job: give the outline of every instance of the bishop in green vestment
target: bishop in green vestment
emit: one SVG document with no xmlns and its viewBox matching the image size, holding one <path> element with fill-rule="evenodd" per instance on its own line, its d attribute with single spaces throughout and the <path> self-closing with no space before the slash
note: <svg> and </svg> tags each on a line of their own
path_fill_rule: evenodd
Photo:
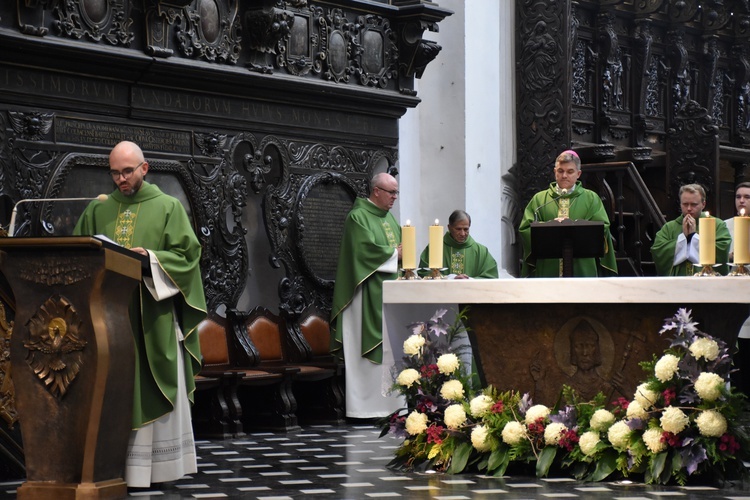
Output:
<svg viewBox="0 0 750 500">
<path fill-rule="evenodd" d="M 346 384 L 346 413 L 348 417 L 359 418 L 383 417 L 398 409 L 401 403 L 400 399 L 383 395 L 380 390 L 383 375 L 382 358 L 382 285 L 385 280 L 397 279 L 401 248 L 401 227 L 389 211 L 398 196 L 398 185 L 396 179 L 388 174 L 377 174 L 371 181 L 371 194 L 368 199 L 358 198 L 346 218 L 340 248 L 332 306 L 331 327 L 331 352 L 344 360 Z"/>
<path fill-rule="evenodd" d="M 462 210 L 456 210 L 449 216 L 448 230 L 443 239 L 443 266 L 446 270 L 442 274 L 452 275 L 457 279 L 477 278 L 494 279 L 499 278 L 497 264 L 486 246 L 476 242 L 469 234 L 471 219 L 468 213 Z M 429 256 L 429 245 L 422 253 L 420 257 L 420 268 L 428 268 Z"/>
<path fill-rule="evenodd" d="M 526 207 L 519 229 L 523 247 L 522 277 L 558 277 L 562 275 L 561 259 L 533 259 L 531 248 L 531 223 L 537 221 L 541 222 L 566 219 L 596 221 L 604 222 L 603 256 L 599 258 L 575 258 L 573 265 L 573 276 L 578 277 L 612 276 L 617 274 L 616 260 L 610 232 L 610 223 L 608 215 L 599 196 L 594 192 L 584 188 L 578 180 L 581 174 L 580 159 L 574 151 L 568 150 L 560 154 L 556 159 L 554 171 L 556 182 L 551 183 L 548 189 L 535 194 Z"/>
<path fill-rule="evenodd" d="M 689 184 L 681 186 L 679 193 L 681 210 L 682 214 L 675 219 L 666 223 L 656 234 L 651 250 L 658 276 L 691 276 L 700 270 L 700 260 L 699 247 L 700 237 L 699 230 L 701 218 L 705 215 L 703 211 L 706 203 L 705 192 L 704 188 L 698 184 Z M 727 263 L 729 250 L 732 239 L 724 221 L 716 218 L 716 239 L 715 264 L 722 264 L 717 269 L 720 274 L 727 274 L 728 268 Z"/>
<path fill-rule="evenodd" d="M 194 377 L 202 367 L 197 327 L 206 315 L 206 306 L 199 264 L 201 252 L 201 246 L 193 231 L 185 210 L 179 200 L 163 193 L 158 187 L 142 180 L 149 168 L 139 147 L 132 142 L 121 142 L 110 153 L 110 174 L 119 187 L 104 201 L 92 201 L 79 219 L 74 232 L 80 235 L 104 235 L 121 245 L 143 255 L 150 255 L 155 267 L 166 275 L 175 295 L 163 300 L 156 300 L 143 281 L 130 304 L 131 324 L 133 328 L 136 354 L 135 387 L 133 398 L 133 429 L 138 430 L 172 413 L 180 400 L 193 399 Z M 189 471 L 170 478 L 160 477 L 158 473 L 139 482 L 126 477 L 129 486 L 148 486 L 150 482 L 160 482 L 178 479 Z M 192 449 L 185 452 L 194 454 L 191 428 L 189 438 Z M 185 442 L 184 433 L 174 438 Z M 182 340 L 178 339 L 176 327 L 180 329 Z M 185 403 L 189 423 L 189 406 Z M 182 373 L 178 373 L 178 366 L 182 366 Z"/>
</svg>

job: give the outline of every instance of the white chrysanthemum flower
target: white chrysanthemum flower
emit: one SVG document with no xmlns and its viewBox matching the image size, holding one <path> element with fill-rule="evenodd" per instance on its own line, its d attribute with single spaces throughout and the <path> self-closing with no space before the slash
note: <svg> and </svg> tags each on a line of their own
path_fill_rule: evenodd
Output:
<svg viewBox="0 0 750 500">
<path fill-rule="evenodd" d="M 689 350 L 696 359 L 704 358 L 708 361 L 713 361 L 719 356 L 719 345 L 715 340 L 703 337 L 697 339 L 690 345 Z"/>
<path fill-rule="evenodd" d="M 567 428 L 563 423 L 553 422 L 546 426 L 544 433 L 545 443 L 548 445 L 557 445 L 563 433 Z"/>
<path fill-rule="evenodd" d="M 624 450 L 628 448 L 630 435 L 632 431 L 631 430 L 625 421 L 618 421 L 608 428 L 607 435 L 608 439 L 614 447 L 620 450 Z"/>
<path fill-rule="evenodd" d="M 598 409 L 592 416 L 590 420 L 590 426 L 593 430 L 598 431 L 605 431 L 614 423 L 615 419 L 614 414 L 607 410 L 603 409 Z"/>
<path fill-rule="evenodd" d="M 407 432 L 411 435 L 418 435 L 423 432 L 427 429 L 428 416 L 415 410 L 410 413 L 405 422 L 405 428 Z"/>
<path fill-rule="evenodd" d="M 645 431 L 643 435 L 643 440 L 646 446 L 650 452 L 656 454 L 662 452 L 666 447 L 666 443 L 662 441 L 663 430 L 659 428 L 650 428 Z"/>
<path fill-rule="evenodd" d="M 580 436 L 579 441 L 579 445 L 581 450 L 584 455 L 590 456 L 594 454 L 596 446 L 600 441 L 600 437 L 598 432 L 592 431 L 588 431 Z"/>
<path fill-rule="evenodd" d="M 459 359 L 455 354 L 451 353 L 447 353 L 440 356 L 437 361 L 437 365 L 439 370 L 441 374 L 449 375 L 453 373 L 458 369 L 459 365 Z"/>
<path fill-rule="evenodd" d="M 404 341 L 403 348 L 405 354 L 411 356 L 417 355 L 421 353 L 421 350 L 425 343 L 425 338 L 421 335 L 411 335 Z"/>
<path fill-rule="evenodd" d="M 634 399 L 639 403 L 644 410 L 648 411 L 656 402 L 658 400 L 659 394 L 655 391 L 648 389 L 646 382 L 637 387 L 634 395 Z"/>
<path fill-rule="evenodd" d="M 677 434 L 686 428 L 689 423 L 689 417 L 680 409 L 669 405 L 662 413 L 660 420 L 661 427 L 666 431 L 675 434 Z"/>
<path fill-rule="evenodd" d="M 489 413 L 493 406 L 494 402 L 491 397 L 483 394 L 472 399 L 470 403 L 470 412 L 472 416 L 476 418 L 480 418 L 484 416 Z"/>
<path fill-rule="evenodd" d="M 463 398 L 464 394 L 464 388 L 462 383 L 458 380 L 447 380 L 442 386 L 440 390 L 440 395 L 447 400 L 454 401 L 459 401 Z"/>
<path fill-rule="evenodd" d="M 709 372 L 702 372 L 696 380 L 694 385 L 697 393 L 704 401 L 713 401 L 720 397 L 721 393 L 721 388 L 725 386 L 725 380 L 720 375 Z"/>
<path fill-rule="evenodd" d="M 525 424 L 529 425 L 535 422 L 540 418 L 544 419 L 550 414 L 550 410 L 547 406 L 541 405 L 535 405 L 529 408 L 526 413 L 525 418 Z"/>
<path fill-rule="evenodd" d="M 725 417 L 719 412 L 715 410 L 707 410 L 701 412 L 698 416 L 695 421 L 701 435 L 709 437 L 719 437 L 726 433 L 728 425 Z"/>
<path fill-rule="evenodd" d="M 627 418 L 631 419 L 636 418 L 645 420 L 648 419 L 648 414 L 646 410 L 644 410 L 640 403 L 636 400 L 629 403 L 626 413 Z"/>
<path fill-rule="evenodd" d="M 656 362 L 654 370 L 656 378 L 665 383 L 672 379 L 678 370 L 678 364 L 681 359 L 672 354 L 666 354 Z"/>
<path fill-rule="evenodd" d="M 409 368 L 402 371 L 398 376 L 396 382 L 397 384 L 402 386 L 409 387 L 420 379 L 420 373 L 415 369 Z"/>
<path fill-rule="evenodd" d="M 491 447 L 491 444 L 488 438 L 489 434 L 487 427 L 483 425 L 478 425 L 474 427 L 471 433 L 471 440 L 472 444 L 477 451 L 482 452 L 490 451 Z"/>
<path fill-rule="evenodd" d="M 527 434 L 526 427 L 522 423 L 515 421 L 510 421 L 505 426 L 502 431 L 501 435 L 504 443 L 508 444 L 510 446 L 514 446 L 522 442 L 526 438 Z"/>
<path fill-rule="evenodd" d="M 454 404 L 449 406 L 445 409 L 444 416 L 444 420 L 447 427 L 451 429 L 457 429 L 463 425 L 466 420 L 466 413 L 461 404 Z"/>
</svg>

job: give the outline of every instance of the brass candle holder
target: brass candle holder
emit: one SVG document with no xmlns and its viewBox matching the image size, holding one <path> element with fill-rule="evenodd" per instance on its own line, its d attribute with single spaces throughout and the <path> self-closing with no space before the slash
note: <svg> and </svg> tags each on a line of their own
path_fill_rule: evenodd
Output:
<svg viewBox="0 0 750 500">
<path fill-rule="evenodd" d="M 442 271 L 444 271 L 448 268 L 428 268 L 430 272 L 430 274 L 429 275 L 424 277 L 423 279 L 428 280 L 439 280 L 444 279 L 444 276 L 442 275 Z"/>
<path fill-rule="evenodd" d="M 408 269 L 401 269 L 402 273 L 398 280 L 418 280 L 422 279 L 418 276 L 416 268 L 412 268 Z"/>
<path fill-rule="evenodd" d="M 720 276 L 720 274 L 713 269 L 714 265 L 715 264 L 704 264 L 701 269 L 700 271 L 695 273 L 694 276 L 698 277 L 711 276 Z"/>
<path fill-rule="evenodd" d="M 727 276 L 750 276 L 750 272 L 747 268 L 745 263 L 735 263 L 732 271 Z"/>
</svg>

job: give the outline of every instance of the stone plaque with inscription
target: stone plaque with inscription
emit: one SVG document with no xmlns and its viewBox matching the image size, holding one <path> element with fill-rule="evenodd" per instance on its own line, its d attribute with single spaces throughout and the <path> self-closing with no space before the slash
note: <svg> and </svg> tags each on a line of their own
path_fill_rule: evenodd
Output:
<svg viewBox="0 0 750 500">
<path fill-rule="evenodd" d="M 356 197 L 356 193 L 351 186 L 340 180 L 338 176 L 329 174 L 311 176 L 300 191 L 297 213 L 297 228 L 298 234 L 297 243 L 303 265 L 312 278 L 323 283 L 335 280 L 339 249 L 346 217 L 352 206 Z"/>
</svg>

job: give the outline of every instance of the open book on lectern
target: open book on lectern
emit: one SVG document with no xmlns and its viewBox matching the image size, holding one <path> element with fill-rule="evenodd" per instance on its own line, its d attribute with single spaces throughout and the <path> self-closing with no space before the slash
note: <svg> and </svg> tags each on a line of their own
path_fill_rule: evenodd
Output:
<svg viewBox="0 0 750 500">
<path fill-rule="evenodd" d="M 124 247 L 105 235 L 101 234 L 92 235 L 92 237 L 100 241 L 103 247 L 139 260 L 141 264 L 141 271 L 143 276 L 151 276 L 151 269 L 149 257 L 142 255 Z"/>
</svg>

